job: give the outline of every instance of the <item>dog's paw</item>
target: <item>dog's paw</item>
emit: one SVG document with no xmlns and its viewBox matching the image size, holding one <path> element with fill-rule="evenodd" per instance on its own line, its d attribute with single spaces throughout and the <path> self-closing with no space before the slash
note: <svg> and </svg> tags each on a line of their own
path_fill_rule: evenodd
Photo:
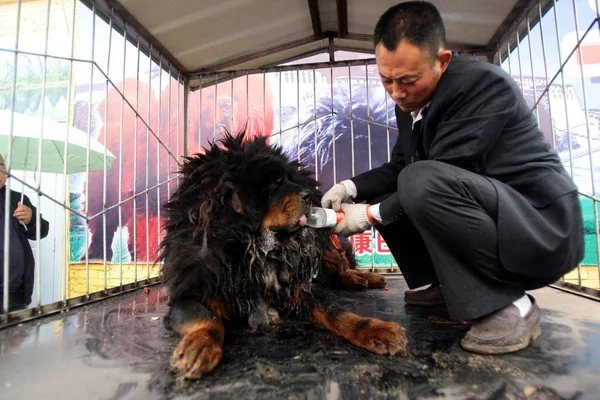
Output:
<svg viewBox="0 0 600 400">
<path fill-rule="evenodd" d="M 405 329 L 395 322 L 388 322 L 375 319 L 363 319 L 359 324 L 363 326 L 355 326 L 356 332 L 352 341 L 356 345 L 378 354 L 385 355 L 407 355 L 406 347 L 407 341 L 405 334 Z"/>
<path fill-rule="evenodd" d="M 372 289 L 379 288 L 384 288 L 387 284 L 387 280 L 384 276 L 374 273 L 366 273 L 364 277 L 368 282 L 368 288 Z"/>
<path fill-rule="evenodd" d="M 348 270 L 341 277 L 340 285 L 342 289 L 349 290 L 359 290 L 366 289 L 370 286 L 368 280 L 363 277 L 358 273 L 352 270 Z"/>
<path fill-rule="evenodd" d="M 173 369 L 179 378 L 196 379 L 213 370 L 222 358 L 222 342 L 217 340 L 209 330 L 205 329 L 199 329 L 189 333 L 181 339 L 170 360 L 170 364 Z"/>
</svg>

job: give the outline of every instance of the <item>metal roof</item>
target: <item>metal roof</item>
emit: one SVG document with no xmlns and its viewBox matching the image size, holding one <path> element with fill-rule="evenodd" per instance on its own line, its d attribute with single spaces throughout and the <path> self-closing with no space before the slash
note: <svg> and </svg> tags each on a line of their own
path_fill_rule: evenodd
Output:
<svg viewBox="0 0 600 400">
<path fill-rule="evenodd" d="M 270 66 L 320 52 L 331 52 L 339 49 L 372 52 L 373 29 L 379 16 L 389 7 L 396 4 L 397 0 L 372 0 L 367 2 L 359 0 L 181 0 L 166 1 L 146 0 L 104 0 L 107 7 L 120 15 L 128 25 L 133 27 L 185 74 L 200 72 L 209 72 L 258 68 Z M 495 51 L 500 39 L 527 8 L 528 2 L 524 0 L 433 0 L 445 21 L 448 39 L 452 49 L 483 55 Z"/>
</svg>

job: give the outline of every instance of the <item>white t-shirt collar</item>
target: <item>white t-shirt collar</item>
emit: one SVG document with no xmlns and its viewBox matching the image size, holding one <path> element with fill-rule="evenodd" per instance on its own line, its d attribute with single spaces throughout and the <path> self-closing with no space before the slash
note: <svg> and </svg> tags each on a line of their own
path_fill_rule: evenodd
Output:
<svg viewBox="0 0 600 400">
<path fill-rule="evenodd" d="M 423 118 L 423 113 L 425 109 L 429 106 L 431 102 L 429 102 L 427 103 L 419 109 L 411 112 L 411 117 L 412 115 L 413 121 L 412 127 L 414 130 L 414 124 Z"/>
</svg>

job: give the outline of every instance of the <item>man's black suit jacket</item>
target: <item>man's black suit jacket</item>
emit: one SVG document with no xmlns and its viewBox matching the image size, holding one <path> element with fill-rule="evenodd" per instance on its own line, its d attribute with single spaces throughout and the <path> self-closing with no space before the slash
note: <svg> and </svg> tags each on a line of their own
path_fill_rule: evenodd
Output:
<svg viewBox="0 0 600 400">
<path fill-rule="evenodd" d="M 462 57 L 454 53 L 446 71 L 439 80 L 420 130 L 413 133 L 411 113 L 401 111 L 396 105 L 396 113 L 399 136 L 393 149 L 390 162 L 352 178 L 357 188 L 358 195 L 354 200 L 358 202 L 397 190 L 397 182 L 400 171 L 409 164 L 421 160 L 435 160 L 447 163 L 490 178 L 498 191 L 498 249 L 501 262 L 509 270 L 531 276 L 555 276 L 573 269 L 583 257 L 583 233 L 581 212 L 577 198 L 577 188 L 562 165 L 558 156 L 545 139 L 532 113 L 514 80 L 501 68 L 492 64 Z M 384 226 L 394 222 L 401 206 L 399 196 L 392 196 L 381 202 L 380 211 Z M 419 135 L 422 135 L 422 146 L 417 146 Z"/>
</svg>

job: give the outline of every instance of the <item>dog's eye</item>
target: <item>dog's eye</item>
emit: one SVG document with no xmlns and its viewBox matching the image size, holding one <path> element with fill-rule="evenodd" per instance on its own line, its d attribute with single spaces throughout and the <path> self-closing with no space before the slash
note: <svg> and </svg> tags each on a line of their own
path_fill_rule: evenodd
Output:
<svg viewBox="0 0 600 400">
<path fill-rule="evenodd" d="M 280 187 L 284 179 L 284 176 L 280 176 L 273 181 L 272 182 L 269 186 L 269 197 L 273 196 L 275 193 Z"/>
</svg>

